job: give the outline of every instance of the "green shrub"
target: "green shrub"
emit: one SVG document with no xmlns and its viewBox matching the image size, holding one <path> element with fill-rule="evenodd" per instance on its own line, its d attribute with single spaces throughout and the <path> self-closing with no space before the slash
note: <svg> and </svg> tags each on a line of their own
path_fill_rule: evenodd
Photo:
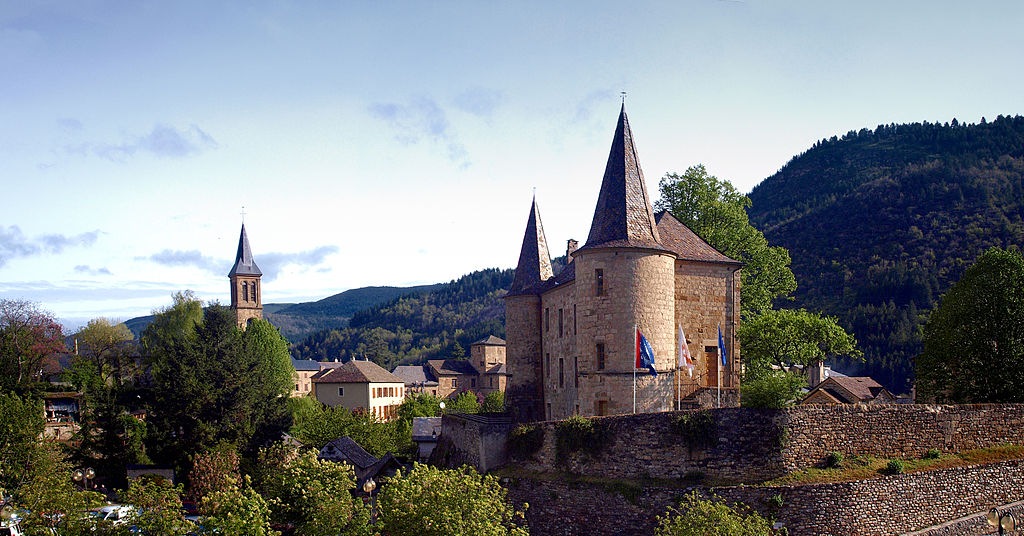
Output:
<svg viewBox="0 0 1024 536">
<path fill-rule="evenodd" d="M 827 456 L 826 461 L 826 467 L 833 468 L 839 467 L 845 459 L 844 455 L 840 452 L 834 451 Z"/>
<path fill-rule="evenodd" d="M 544 439 L 544 429 L 535 425 L 527 425 L 519 424 L 510 432 L 508 440 L 508 449 L 509 453 L 513 458 L 520 459 L 527 459 L 537 452 L 542 447 Z"/>
<path fill-rule="evenodd" d="M 793 373 L 772 371 L 755 378 L 745 378 L 741 385 L 741 405 L 744 407 L 778 409 L 793 405 L 801 397 L 801 389 L 807 385 L 803 377 Z"/>
<path fill-rule="evenodd" d="M 595 457 L 600 454 L 609 438 L 606 424 L 582 417 L 577 415 L 559 422 L 556 426 L 556 456 L 558 463 L 564 465 L 571 454 L 584 450 L 590 456 Z"/>
<path fill-rule="evenodd" d="M 931 448 L 924 454 L 923 459 L 938 459 L 941 455 L 941 451 L 935 448 Z"/>
<path fill-rule="evenodd" d="M 769 505 L 775 508 L 781 508 L 784 504 L 784 500 L 781 493 L 777 493 L 769 497 L 767 501 Z"/>
<path fill-rule="evenodd" d="M 772 428 L 771 435 L 772 444 L 777 448 L 781 449 L 786 447 L 789 443 L 789 438 L 788 429 L 784 426 L 783 426 L 777 424 Z"/>
<path fill-rule="evenodd" d="M 885 469 L 885 473 L 892 475 L 903 473 L 905 464 L 902 460 L 895 459 L 888 462 Z"/>
<path fill-rule="evenodd" d="M 709 411 L 701 411 L 697 412 L 684 413 L 676 417 L 673 421 L 673 427 L 676 432 L 687 440 L 688 444 L 692 446 L 701 446 L 706 447 L 713 446 L 717 441 L 717 425 L 713 414 Z"/>
<path fill-rule="evenodd" d="M 702 536 L 710 534 L 737 536 L 765 536 L 773 534 L 772 523 L 748 506 L 741 504 L 728 505 L 715 495 L 706 500 L 696 492 L 691 492 L 685 496 L 679 507 L 670 507 L 666 513 L 656 518 L 658 524 L 654 531 L 655 536 Z"/>
</svg>

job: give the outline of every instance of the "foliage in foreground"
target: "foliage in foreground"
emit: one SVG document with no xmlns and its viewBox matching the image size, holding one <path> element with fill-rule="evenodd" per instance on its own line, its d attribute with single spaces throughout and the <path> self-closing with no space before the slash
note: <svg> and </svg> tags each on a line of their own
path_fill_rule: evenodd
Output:
<svg viewBox="0 0 1024 536">
<path fill-rule="evenodd" d="M 1024 402 L 1024 319 L 1024 258 L 1019 251 L 990 248 L 976 261 L 942 298 L 939 306 L 932 314 L 924 328 L 924 350 L 915 362 L 919 397 L 945 402 L 963 403 L 994 402 Z"/>
<path fill-rule="evenodd" d="M 667 513 L 657 518 L 658 524 L 655 531 L 655 536 L 768 536 L 773 534 L 772 523 L 747 506 L 740 504 L 730 506 L 722 502 L 717 496 L 710 500 L 704 499 L 696 492 L 691 492 L 684 497 L 678 508 L 670 507 Z"/>
<path fill-rule="evenodd" d="M 801 397 L 801 389 L 806 387 L 807 383 L 803 376 L 798 374 L 776 370 L 761 374 L 757 379 L 744 380 L 741 384 L 741 403 L 742 407 L 779 409 L 793 405 Z"/>
<path fill-rule="evenodd" d="M 446 470 L 416 463 L 408 474 L 398 473 L 394 478 L 387 480 L 378 498 L 380 522 L 383 536 L 528 536 L 528 530 L 520 524 L 525 524 L 525 510 L 518 510 L 508 504 L 506 491 L 494 475 L 481 475 L 468 466 L 457 470 Z"/>
</svg>

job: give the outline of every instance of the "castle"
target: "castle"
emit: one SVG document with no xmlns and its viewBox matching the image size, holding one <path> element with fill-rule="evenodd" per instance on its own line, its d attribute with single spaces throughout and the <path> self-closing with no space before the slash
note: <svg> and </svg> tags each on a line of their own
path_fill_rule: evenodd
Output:
<svg viewBox="0 0 1024 536">
<path fill-rule="evenodd" d="M 245 228 L 244 222 L 241 228 L 235 263 L 228 275 L 231 287 L 231 309 L 235 311 L 238 325 L 244 329 L 251 319 L 262 319 L 262 292 L 260 285 L 262 273 L 254 261 Z"/>
<path fill-rule="evenodd" d="M 738 388 L 741 364 L 737 335 L 739 320 L 741 263 L 714 249 L 667 212 L 653 213 L 624 106 L 617 123 L 588 239 L 578 250 L 576 241 L 568 240 L 567 265 L 555 275 L 535 198 L 532 203 L 513 284 L 506 298 L 507 367 L 510 377 L 506 399 L 515 419 L 525 421 L 560 419 L 576 414 L 585 416 L 633 413 L 635 384 L 635 412 L 654 412 L 674 409 L 677 401 L 704 388 L 718 386 Z M 635 367 L 635 325 L 652 346 L 657 377 Z M 692 376 L 677 367 L 680 327 L 696 366 Z M 725 340 L 725 366 L 719 371 L 718 326 Z"/>
</svg>

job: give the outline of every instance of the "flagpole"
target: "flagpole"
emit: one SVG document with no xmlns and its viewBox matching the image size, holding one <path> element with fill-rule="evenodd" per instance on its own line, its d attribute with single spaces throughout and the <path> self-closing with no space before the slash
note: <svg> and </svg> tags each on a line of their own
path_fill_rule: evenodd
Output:
<svg viewBox="0 0 1024 536">
<path fill-rule="evenodd" d="M 637 335 L 638 329 L 636 324 L 634 324 L 634 333 L 633 364 L 633 413 L 636 414 L 636 354 L 638 346 L 638 340 Z"/>
</svg>

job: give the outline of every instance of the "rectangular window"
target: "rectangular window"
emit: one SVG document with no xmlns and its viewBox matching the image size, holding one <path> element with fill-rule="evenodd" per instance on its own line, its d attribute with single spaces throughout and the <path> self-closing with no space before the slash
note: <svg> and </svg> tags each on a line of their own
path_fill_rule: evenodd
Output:
<svg viewBox="0 0 1024 536">
<path fill-rule="evenodd" d="M 545 365 L 544 367 L 546 376 L 549 376 L 551 372 L 550 368 L 550 353 L 547 353 L 545 357 Z"/>
<path fill-rule="evenodd" d="M 549 403 L 547 403 L 546 412 L 546 417 L 549 421 L 550 420 L 552 415 L 551 408 L 551 404 Z"/>
<path fill-rule="evenodd" d="M 578 357 L 574 357 L 574 387 L 578 389 L 579 385 Z M 577 408 L 577 412 L 578 414 L 578 410 Z"/>
<path fill-rule="evenodd" d="M 596 358 L 597 370 L 604 370 L 605 366 L 605 347 L 604 343 L 596 343 Z"/>
<path fill-rule="evenodd" d="M 344 387 L 338 387 L 338 395 L 339 397 L 343 397 L 344 395 Z"/>
<path fill-rule="evenodd" d="M 550 310 L 549 308 L 545 308 L 545 332 L 550 331 Z"/>
<path fill-rule="evenodd" d="M 476 380 L 475 378 L 471 378 L 471 387 L 476 387 Z"/>
<path fill-rule="evenodd" d="M 455 388 L 457 384 L 457 382 L 455 378 L 453 378 L 451 384 L 452 388 Z"/>
<path fill-rule="evenodd" d="M 559 308 L 561 309 L 558 309 L 558 333 L 559 337 L 563 337 L 563 309 Z"/>
<path fill-rule="evenodd" d="M 604 280 L 603 273 L 603 269 L 595 269 L 595 281 L 596 289 L 595 296 L 603 296 L 605 293 Z"/>
<path fill-rule="evenodd" d="M 577 306 L 578 305 L 574 304 L 573 309 L 573 328 L 574 336 L 577 332 Z"/>
<path fill-rule="evenodd" d="M 559 357 L 559 388 L 564 388 L 564 359 Z"/>
</svg>

